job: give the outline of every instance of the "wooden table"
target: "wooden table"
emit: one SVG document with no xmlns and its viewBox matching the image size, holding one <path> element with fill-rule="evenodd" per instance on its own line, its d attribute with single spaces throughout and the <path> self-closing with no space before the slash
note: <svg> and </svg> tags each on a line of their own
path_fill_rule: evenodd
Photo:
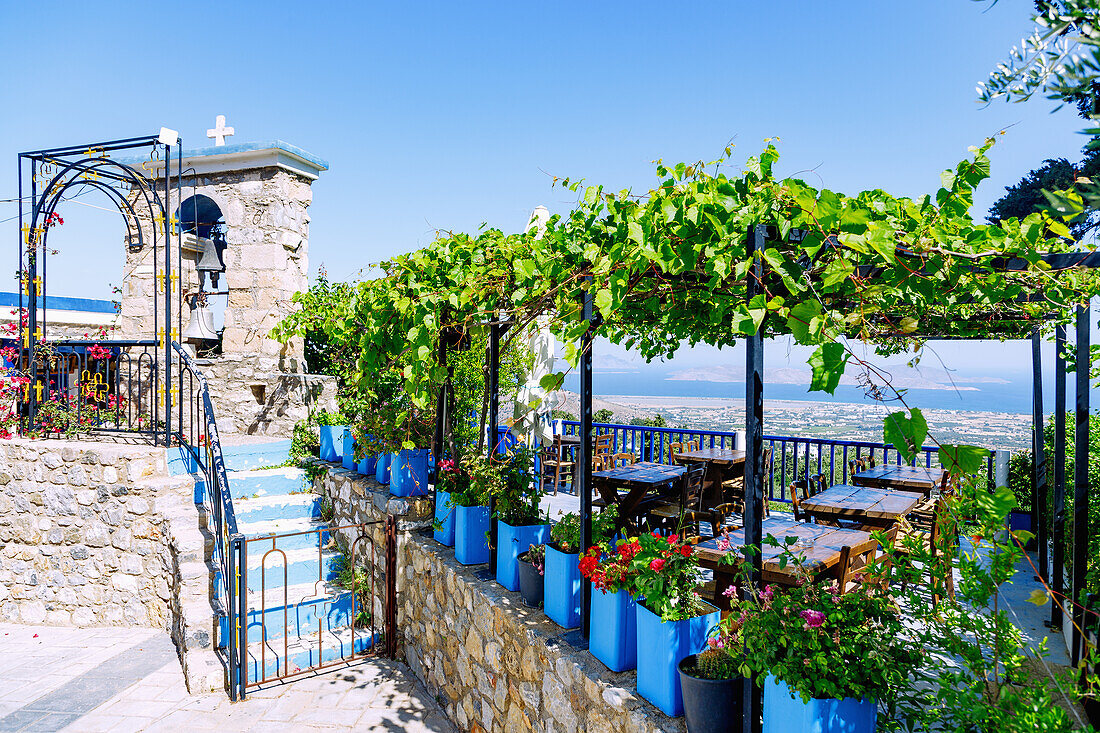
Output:
<svg viewBox="0 0 1100 733">
<path fill-rule="evenodd" d="M 622 528 L 637 512 L 644 500 L 668 494 L 678 488 L 682 475 L 687 471 L 684 466 L 643 462 L 592 473 L 593 484 L 598 490 L 605 504 L 617 503 L 619 512 L 617 528 Z M 624 490 L 626 494 L 619 494 L 620 489 Z"/>
<path fill-rule="evenodd" d="M 762 536 L 766 539 L 770 534 L 778 541 L 779 547 L 764 544 L 762 548 L 762 578 L 764 582 L 795 586 L 798 581 L 797 565 L 791 564 L 781 568 L 777 558 L 784 550 L 785 537 L 795 536 L 799 542 L 788 549 L 803 560 L 803 565 L 819 579 L 829 577 L 837 572 L 842 546 L 855 546 L 870 539 L 870 534 L 866 531 L 818 525 L 769 516 L 762 521 Z M 734 567 L 722 562 L 730 552 L 739 553 L 744 542 L 744 529 L 729 532 L 731 546 L 729 550 L 718 549 L 719 538 L 710 539 L 696 546 L 701 565 L 714 569 L 715 587 L 711 602 L 723 609 L 729 609 L 728 599 L 721 595 L 734 580 Z"/>
<path fill-rule="evenodd" d="M 671 460 L 692 463 L 705 463 L 707 467 L 705 479 L 704 501 L 703 508 L 710 509 L 735 497 L 724 497 L 722 489 L 723 482 L 734 473 L 743 473 L 746 456 L 745 451 L 719 448 L 706 448 L 704 449 L 674 454 Z"/>
<path fill-rule="evenodd" d="M 917 507 L 924 497 L 922 493 L 838 484 L 801 502 L 801 510 L 815 517 L 830 521 L 845 520 L 857 522 L 867 528 L 886 529 Z"/>
<path fill-rule="evenodd" d="M 942 468 L 929 468 L 914 466 L 883 465 L 867 469 L 851 476 L 851 481 L 854 485 L 881 488 L 891 488 L 920 491 L 926 496 L 935 488 L 941 484 L 944 472 Z"/>
</svg>

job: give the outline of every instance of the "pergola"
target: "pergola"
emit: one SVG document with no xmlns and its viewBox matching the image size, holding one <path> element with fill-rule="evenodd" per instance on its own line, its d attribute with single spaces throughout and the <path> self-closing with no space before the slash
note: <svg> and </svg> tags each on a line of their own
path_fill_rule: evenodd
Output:
<svg viewBox="0 0 1100 733">
<path fill-rule="evenodd" d="M 767 336 L 790 335 L 800 344 L 818 347 L 811 361 L 816 388 L 834 386 L 847 361 L 843 338 L 871 342 L 884 352 L 900 352 L 913 342 L 934 338 L 1034 339 L 1035 357 L 1035 498 L 1032 510 L 1039 528 L 1044 578 L 1051 575 L 1044 524 L 1048 485 L 1042 445 L 1041 365 L 1038 357 L 1039 329 L 1070 323 L 1075 309 L 1079 353 L 1088 354 L 1089 298 L 1100 293 L 1099 256 L 1073 245 L 1066 224 L 1039 213 L 993 225 L 976 224 L 970 216 L 974 187 L 987 176 L 989 142 L 942 176 L 943 188 L 921 199 L 898 198 L 878 189 L 847 196 L 812 188 L 799 179 L 776 180 L 771 169 L 779 154 L 772 145 L 747 161 L 740 176 L 727 177 L 719 164 L 656 165 L 660 185 L 641 196 L 589 186 L 568 216 L 551 218 L 543 232 L 508 235 L 489 229 L 474 235 L 446 233 L 426 248 L 383 262 L 384 277 L 361 283 L 343 327 L 358 334 L 360 386 L 366 405 L 389 398 L 375 391 L 383 374 L 399 372 L 412 407 L 448 406 L 446 349 L 462 343 L 465 330 L 488 331 L 488 407 L 485 417 L 492 452 L 496 447 L 500 347 L 507 331 L 512 338 L 543 315 L 581 374 L 580 502 L 583 545 L 591 541 L 592 346 L 597 334 L 650 358 L 670 356 L 684 342 L 724 346 L 746 341 L 745 543 L 762 542 L 763 340 Z M 1088 369 L 1078 373 L 1076 450 L 1087 454 Z M 1065 478 L 1055 462 L 1055 540 L 1064 533 Z M 1077 541 L 1071 592 L 1083 589 L 1087 546 Z M 1086 462 L 1078 460 L 1073 485 L 1078 507 L 1087 500 Z M 442 453 L 448 413 L 439 411 L 435 449 Z M 1059 350 L 1057 403 L 1064 403 L 1064 363 Z M 1087 533 L 1084 511 L 1073 518 L 1077 538 Z M 1072 642 L 1075 660 L 1081 658 L 1080 632 Z M 1080 629 L 1084 610 L 1075 604 L 1073 614 Z M 1064 328 L 1056 328 L 1057 344 L 1064 345 Z M 755 576 L 760 577 L 760 559 L 753 557 Z M 1055 576 L 1054 593 L 1066 590 Z M 583 612 L 591 601 L 586 589 Z"/>
<path fill-rule="evenodd" d="M 989 338 L 1029 338 L 1032 344 L 1033 396 L 1033 501 L 1030 511 L 1038 539 L 1039 573 L 1055 594 L 1051 615 L 1051 627 L 1061 628 L 1063 620 L 1064 574 L 1064 544 L 1066 484 L 1065 468 L 1066 328 L 1064 323 L 1055 323 L 1055 417 L 1056 429 L 1053 483 L 1049 480 L 1043 433 L 1044 421 L 1040 321 L 1002 308 L 990 308 L 987 312 L 969 316 L 966 321 L 986 324 Z M 761 547 L 765 484 L 763 453 L 764 338 L 767 330 L 762 323 L 753 335 L 746 336 L 745 429 L 745 544 Z M 588 325 L 581 338 L 579 353 L 580 397 L 580 432 L 578 486 L 579 511 L 582 518 L 582 548 L 592 545 L 593 383 L 592 359 L 594 339 L 604 321 L 594 303 L 593 290 L 587 289 L 582 300 L 583 316 Z M 1075 541 L 1069 597 L 1073 623 L 1070 644 L 1072 662 L 1075 667 L 1085 654 L 1085 607 L 1074 600 L 1083 596 L 1088 552 L 1087 511 L 1074 511 L 1072 536 L 1085 539 Z M 489 399 L 487 435 L 498 436 L 500 341 L 513 323 L 498 319 L 490 322 L 487 364 Z M 1074 443 L 1077 457 L 1088 455 L 1089 429 L 1089 369 L 1074 370 L 1076 395 Z M 753 256 L 778 236 L 775 227 L 753 225 L 746 234 L 747 251 L 756 263 L 744 283 L 746 301 L 756 296 L 766 275 L 760 259 Z M 1042 254 L 1040 258 L 1051 272 L 1100 267 L 1100 252 Z M 1077 305 L 1074 316 L 1075 346 L 1078 354 L 1089 354 L 1091 330 L 1089 304 Z M 1088 506 L 1088 461 L 1079 459 L 1074 462 L 1073 493 L 1074 507 Z M 938 326 L 905 335 L 925 339 L 964 339 L 950 323 L 941 321 Z M 592 587 L 582 583 L 581 638 L 588 639 Z M 993 267 L 1002 272 L 1025 271 L 1033 263 L 1019 258 L 998 258 Z M 759 712 L 761 703 L 759 688 L 747 687 L 746 709 Z M 449 434 L 445 417 L 437 422 L 436 450 L 441 452 Z M 761 553 L 751 553 L 752 577 L 759 584 L 762 570 Z M 1048 490 L 1053 487 L 1053 536 L 1047 535 Z M 447 384 L 440 394 L 441 415 L 446 415 Z M 447 340 L 440 339 L 440 359 L 446 364 Z M 861 275 L 873 278 L 879 268 L 865 267 Z M 488 448 L 490 456 L 499 449 L 492 436 Z M 793 229 L 788 237 L 799 239 L 804 233 Z M 1050 313 L 1047 320 L 1055 320 L 1058 314 Z"/>
</svg>

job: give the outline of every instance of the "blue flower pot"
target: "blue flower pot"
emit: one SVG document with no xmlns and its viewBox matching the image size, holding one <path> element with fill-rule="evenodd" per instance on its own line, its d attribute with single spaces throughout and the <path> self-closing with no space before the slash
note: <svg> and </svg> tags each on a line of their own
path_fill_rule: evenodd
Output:
<svg viewBox="0 0 1100 733">
<path fill-rule="evenodd" d="M 544 572 L 544 611 L 549 618 L 564 629 L 574 628 L 580 625 L 581 587 L 581 577 L 578 566 L 579 553 L 567 554 L 547 544 Z"/>
<path fill-rule="evenodd" d="M 682 715 L 684 711 L 678 665 L 681 660 L 706 648 L 706 640 L 710 631 L 720 621 L 720 610 L 706 604 L 711 611 L 700 616 L 679 621 L 666 622 L 640 604 L 637 608 L 637 688 L 640 695 L 651 702 L 668 715 L 674 717 Z M 785 730 L 795 731 L 804 729 L 793 727 Z"/>
<path fill-rule="evenodd" d="M 434 518 L 440 524 L 440 528 L 434 530 L 434 539 L 444 545 L 452 548 L 455 544 L 455 507 L 450 504 L 450 493 L 437 489 Z"/>
<path fill-rule="evenodd" d="M 429 493 L 428 473 L 429 469 L 428 460 L 429 449 L 416 449 L 414 450 L 402 450 L 393 456 L 393 462 L 390 469 L 390 493 L 396 496 L 423 496 Z"/>
<path fill-rule="evenodd" d="M 873 700 L 858 700 L 854 698 L 838 699 L 811 699 L 807 704 L 784 683 L 769 675 L 764 683 L 763 733 L 785 733 L 789 731 L 805 731 L 809 733 L 875 733 L 877 722 L 877 703 Z"/>
<path fill-rule="evenodd" d="M 354 457 L 355 447 L 355 441 L 350 429 L 345 428 L 342 438 L 342 451 L 341 455 L 342 467 L 346 469 L 352 470 L 356 469 L 356 462 Z"/>
<path fill-rule="evenodd" d="M 347 426 L 323 425 L 320 428 L 319 438 L 320 444 L 319 457 L 323 460 L 333 462 L 342 460 L 344 441 L 344 432 Z"/>
<path fill-rule="evenodd" d="M 486 563 L 490 560 L 490 551 L 487 534 L 490 528 L 490 514 L 488 506 L 463 507 L 455 507 L 455 556 L 457 561 L 464 565 L 470 565 Z"/>
<path fill-rule="evenodd" d="M 636 668 L 638 647 L 636 625 L 636 601 L 625 589 L 613 594 L 606 593 L 593 588 L 591 596 L 589 652 L 615 673 Z"/>
<path fill-rule="evenodd" d="M 509 591 L 519 591 L 519 582 L 518 555 L 528 551 L 531 545 L 545 544 L 549 538 L 550 524 L 513 526 L 497 519 L 496 581 Z"/>
<path fill-rule="evenodd" d="M 358 463 L 357 468 L 358 472 L 366 476 L 371 476 L 376 472 L 377 464 L 377 455 L 373 454 L 368 454 Z"/>
<path fill-rule="evenodd" d="M 375 477 L 378 483 L 385 485 L 390 483 L 390 470 L 392 454 L 386 453 L 377 454 L 376 460 L 375 473 Z"/>
</svg>

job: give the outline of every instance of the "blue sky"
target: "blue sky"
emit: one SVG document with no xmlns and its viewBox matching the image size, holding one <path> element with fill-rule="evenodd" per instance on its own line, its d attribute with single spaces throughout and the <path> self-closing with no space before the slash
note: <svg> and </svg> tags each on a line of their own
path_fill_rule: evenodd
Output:
<svg viewBox="0 0 1100 733">
<path fill-rule="evenodd" d="M 20 150 L 151 133 L 164 125 L 180 131 L 187 146 L 203 145 L 216 114 L 225 114 L 239 141 L 283 139 L 329 160 L 331 167 L 313 187 L 310 267 L 325 266 L 333 278 L 350 278 L 371 262 L 430 242 L 435 229 L 474 230 L 482 221 L 509 231 L 521 228 L 536 204 L 564 212 L 571 203 L 565 191 L 550 188 L 550 175 L 581 177 L 616 188 L 646 189 L 653 181 L 651 160 L 713 159 L 732 138 L 735 164 L 757 151 L 767 137 L 780 137 L 780 175 L 798 174 L 813 184 L 849 193 L 872 187 L 914 197 L 936 189 L 939 172 L 966 155 L 966 148 L 1011 125 L 992 153 L 993 178 L 976 196 L 979 214 L 1010 184 L 1047 157 L 1077 158 L 1083 141 L 1072 110 L 1053 114 L 1050 102 L 980 107 L 974 88 L 1029 29 L 1030 1 L 1003 0 L 995 5 L 959 0 L 914 2 L 438 3 L 23 3 L 0 0 L 0 161 L 0 199 L 15 197 L 15 156 Z M 63 252 L 50 263 L 51 293 L 105 298 L 121 277 L 122 225 L 115 214 L 69 204 L 65 227 L 50 238 Z M 0 202 L 0 241 L 8 242 L 0 272 L 15 270 L 15 207 Z M 979 366 L 989 360 L 988 347 L 947 345 L 942 350 L 953 366 Z M 687 365 L 732 358 L 699 349 L 681 355 Z M 1009 346 L 1002 364 L 1026 366 L 1027 347 Z"/>
</svg>

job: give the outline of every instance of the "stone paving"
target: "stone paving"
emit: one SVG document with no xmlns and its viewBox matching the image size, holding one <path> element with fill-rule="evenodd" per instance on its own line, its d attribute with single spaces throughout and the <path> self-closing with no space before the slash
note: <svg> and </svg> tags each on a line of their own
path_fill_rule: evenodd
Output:
<svg viewBox="0 0 1100 733">
<path fill-rule="evenodd" d="M 397 731 L 453 733 L 454 727 L 404 664 L 387 660 L 368 660 L 286 683 L 251 689 L 245 702 L 231 703 L 224 694 L 188 695 L 171 640 L 164 632 L 138 628 L 71 628 L 0 624 L 0 731 L 90 733 L 145 731 L 287 731 Z"/>
</svg>

